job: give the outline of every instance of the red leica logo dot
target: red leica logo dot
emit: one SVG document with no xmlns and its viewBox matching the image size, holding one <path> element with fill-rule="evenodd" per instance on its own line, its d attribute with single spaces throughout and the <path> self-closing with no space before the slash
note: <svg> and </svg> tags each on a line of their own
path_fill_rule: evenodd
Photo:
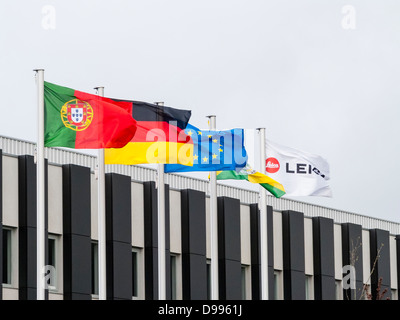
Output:
<svg viewBox="0 0 400 320">
<path fill-rule="evenodd" d="M 269 173 L 273 173 L 277 172 L 280 168 L 280 166 L 279 161 L 275 158 L 271 157 L 266 159 L 266 171 Z"/>
</svg>

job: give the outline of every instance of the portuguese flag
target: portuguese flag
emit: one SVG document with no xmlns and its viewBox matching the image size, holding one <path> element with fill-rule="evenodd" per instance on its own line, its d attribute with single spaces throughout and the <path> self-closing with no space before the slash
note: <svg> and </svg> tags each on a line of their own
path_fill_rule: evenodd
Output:
<svg viewBox="0 0 400 320">
<path fill-rule="evenodd" d="M 45 126 L 44 141 L 45 147 L 64 147 L 81 149 L 121 148 L 127 144 L 135 134 L 136 130 L 136 121 L 132 118 L 131 111 L 131 104 L 123 101 L 118 101 L 96 95 L 90 94 L 54 84 L 44 81 L 44 120 Z"/>
<path fill-rule="evenodd" d="M 281 197 L 286 194 L 284 187 L 280 183 L 269 177 L 257 171 L 250 169 L 252 168 L 248 165 L 242 169 L 238 172 L 233 170 L 229 171 L 221 171 L 217 172 L 217 180 L 224 180 L 228 179 L 239 180 L 246 180 L 250 182 L 259 184 L 277 198 Z"/>
<path fill-rule="evenodd" d="M 130 103 L 132 116 L 136 121 L 137 129 L 136 133 L 127 145 L 119 149 L 112 148 L 105 150 L 105 164 L 121 164 L 128 165 L 154 163 L 177 163 L 189 166 L 193 166 L 193 141 L 190 136 L 185 133 L 185 129 L 191 116 L 191 110 L 184 110 L 138 101 L 124 101 Z"/>
</svg>

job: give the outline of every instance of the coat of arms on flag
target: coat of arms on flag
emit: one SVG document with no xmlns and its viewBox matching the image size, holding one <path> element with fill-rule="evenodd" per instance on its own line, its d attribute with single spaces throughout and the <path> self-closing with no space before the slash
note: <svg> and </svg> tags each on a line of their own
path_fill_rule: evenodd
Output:
<svg viewBox="0 0 400 320">
<path fill-rule="evenodd" d="M 76 131 L 80 131 L 84 130 L 91 124 L 93 117 L 93 110 L 89 103 L 87 102 L 76 99 L 73 99 L 64 104 L 64 105 L 61 109 L 61 117 L 63 122 L 66 127 L 72 130 Z"/>
</svg>

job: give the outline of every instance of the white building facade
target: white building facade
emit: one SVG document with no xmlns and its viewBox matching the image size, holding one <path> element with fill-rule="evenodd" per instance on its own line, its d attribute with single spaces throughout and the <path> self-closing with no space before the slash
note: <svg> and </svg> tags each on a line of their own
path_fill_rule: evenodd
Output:
<svg viewBox="0 0 400 320">
<path fill-rule="evenodd" d="M 372 299 L 376 298 L 376 288 L 381 284 L 381 292 L 385 291 L 383 298 L 398 300 L 400 265 L 400 224 L 383 220 L 286 199 L 279 199 L 267 196 L 268 230 L 269 300 L 325 300 L 368 299 L 367 293 L 372 293 Z M 46 232 L 48 240 L 46 244 L 47 264 L 54 267 L 46 299 L 98 299 L 98 255 L 97 184 L 95 173 L 96 157 L 75 152 L 52 148 L 46 150 Z M 107 299 L 135 299 L 158 300 L 158 258 L 156 174 L 154 170 L 138 166 L 121 166 L 113 165 L 106 168 L 106 241 Z M 1 194 L 1 267 L 3 276 L 1 300 L 36 299 L 36 169 L 34 156 L 35 144 L 0 136 L 2 189 Z M 210 274 L 211 252 L 209 198 L 207 181 L 172 174 L 168 174 L 166 189 L 166 223 L 167 299 L 203 300 L 210 299 Z M 260 300 L 260 262 L 258 193 L 219 184 L 218 189 L 218 271 L 220 300 Z"/>
</svg>

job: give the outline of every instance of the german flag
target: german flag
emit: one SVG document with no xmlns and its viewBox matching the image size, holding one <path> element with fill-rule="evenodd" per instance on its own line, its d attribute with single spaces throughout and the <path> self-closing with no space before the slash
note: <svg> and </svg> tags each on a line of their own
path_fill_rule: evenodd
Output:
<svg viewBox="0 0 400 320">
<path fill-rule="evenodd" d="M 132 116 L 136 123 L 137 128 L 134 137 L 122 148 L 115 148 L 105 149 L 105 164 L 120 164 L 129 165 L 138 164 L 161 163 L 165 164 L 174 163 L 191 166 L 193 165 L 193 141 L 184 131 L 191 116 L 191 110 L 182 110 L 139 101 L 124 101 L 132 104 Z"/>
</svg>

